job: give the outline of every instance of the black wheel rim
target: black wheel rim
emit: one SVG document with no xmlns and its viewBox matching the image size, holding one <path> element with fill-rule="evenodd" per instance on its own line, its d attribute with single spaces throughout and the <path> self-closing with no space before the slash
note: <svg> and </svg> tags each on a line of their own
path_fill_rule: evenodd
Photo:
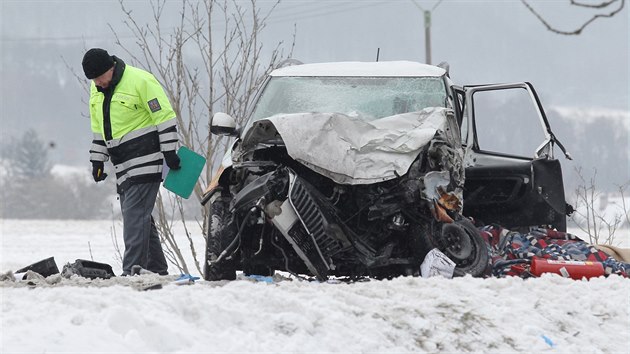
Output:
<svg viewBox="0 0 630 354">
<path fill-rule="evenodd" d="M 444 245 L 444 250 L 446 254 L 458 264 L 467 261 L 474 253 L 474 247 L 469 235 L 464 228 L 456 224 L 445 224 L 442 229 L 442 233 L 441 237 Z"/>
</svg>

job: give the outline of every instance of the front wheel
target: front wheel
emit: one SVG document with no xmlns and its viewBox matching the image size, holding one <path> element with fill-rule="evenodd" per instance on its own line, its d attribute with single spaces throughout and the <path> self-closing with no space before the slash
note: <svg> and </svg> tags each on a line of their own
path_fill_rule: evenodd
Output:
<svg viewBox="0 0 630 354">
<path fill-rule="evenodd" d="M 206 225 L 207 229 L 206 236 L 206 256 L 204 266 L 204 279 L 209 281 L 226 280 L 236 280 L 236 268 L 233 260 L 226 260 L 224 259 L 217 263 L 213 262 L 218 258 L 222 251 L 226 249 L 236 235 L 236 229 L 232 221 L 232 217 L 229 211 L 230 197 L 225 195 L 221 190 L 214 192 L 218 194 L 210 202 Z"/>
<path fill-rule="evenodd" d="M 442 230 L 439 243 L 443 246 L 441 250 L 452 260 L 456 263 L 455 276 L 469 274 L 475 277 L 480 277 L 485 274 L 489 263 L 489 257 L 486 244 L 477 228 L 468 219 L 463 219 L 442 226 Z"/>
</svg>

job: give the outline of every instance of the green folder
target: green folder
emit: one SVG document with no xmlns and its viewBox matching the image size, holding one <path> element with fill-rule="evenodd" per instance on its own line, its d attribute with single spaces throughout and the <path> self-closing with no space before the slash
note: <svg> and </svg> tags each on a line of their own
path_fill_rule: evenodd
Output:
<svg viewBox="0 0 630 354">
<path fill-rule="evenodd" d="M 177 154 L 180 159 L 180 164 L 181 168 L 177 170 L 169 170 L 163 184 L 166 189 L 186 199 L 189 198 L 196 184 L 207 159 L 184 146 L 179 148 Z"/>
</svg>

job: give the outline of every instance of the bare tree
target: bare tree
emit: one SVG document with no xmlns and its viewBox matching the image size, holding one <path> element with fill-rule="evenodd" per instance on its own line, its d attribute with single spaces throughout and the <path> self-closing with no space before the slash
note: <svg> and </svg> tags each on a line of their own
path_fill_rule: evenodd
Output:
<svg viewBox="0 0 630 354">
<path fill-rule="evenodd" d="M 605 206 L 600 203 L 605 196 L 597 189 L 596 182 L 597 171 L 595 170 L 592 177 L 587 180 L 584 177 L 581 169 L 576 169 L 576 172 L 582 183 L 575 189 L 575 213 L 573 216 L 573 220 L 578 227 L 589 236 L 589 240 L 591 244 L 613 244 L 616 240 L 616 233 L 621 226 L 630 227 L 630 216 L 625 194 L 630 185 L 630 181 L 618 187 L 621 203 L 612 214 L 606 213 Z"/>
<path fill-rule="evenodd" d="M 543 18 L 543 16 L 535 9 L 531 5 L 528 0 L 520 0 L 532 14 L 550 31 L 558 34 L 567 35 L 579 35 L 589 25 L 599 18 L 609 18 L 614 16 L 620 12 L 624 8 L 625 0 L 613 0 L 603 1 L 596 3 L 586 3 L 570 0 L 570 5 L 575 7 L 586 8 L 593 12 L 597 12 L 605 10 L 609 10 L 609 12 L 603 13 L 595 13 L 591 15 L 591 17 L 574 30 L 561 30 L 556 27 Z"/>
<path fill-rule="evenodd" d="M 284 58 L 281 41 L 265 51 L 260 37 L 269 16 L 280 1 L 275 2 L 266 13 L 262 13 L 255 0 L 251 0 L 244 6 L 239 2 L 225 0 L 181 1 L 177 25 L 165 26 L 165 0 L 152 1 L 152 23 L 142 24 L 124 2 L 120 0 L 120 6 L 125 15 L 125 25 L 133 34 L 134 42 L 131 46 L 122 40 L 117 30 L 109 25 L 116 38 L 116 43 L 134 63 L 153 73 L 162 84 L 176 113 L 180 140 L 184 145 L 205 155 L 207 160 L 206 169 L 194 190 L 195 198 L 200 202 L 203 192 L 202 187 L 210 181 L 215 165 L 225 151 L 227 140 L 210 136 L 209 130 L 210 122 L 214 112 L 220 110 L 234 116 L 240 123 L 250 109 L 256 92 L 264 80 L 265 74 L 272 69 Z M 203 219 L 190 227 L 182 199 L 168 194 L 158 196 L 156 207 L 158 216 L 156 223 L 166 248 L 165 252 L 168 259 L 182 271 L 189 272 L 182 249 L 171 230 L 175 216 L 183 223 L 188 243 L 186 247 L 192 254 L 196 269 L 201 273 L 198 253 L 195 249 L 190 230 L 194 227 L 204 229 L 206 210 L 199 205 Z M 286 57 L 292 54 L 294 39 Z"/>
</svg>

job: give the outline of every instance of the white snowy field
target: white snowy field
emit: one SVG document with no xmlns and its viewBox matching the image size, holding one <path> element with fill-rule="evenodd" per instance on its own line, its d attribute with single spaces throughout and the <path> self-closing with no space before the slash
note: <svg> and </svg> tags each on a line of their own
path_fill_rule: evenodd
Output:
<svg viewBox="0 0 630 354">
<path fill-rule="evenodd" d="M 0 352 L 5 353 L 136 353 L 159 352 L 180 353 L 235 352 L 301 353 L 322 352 L 484 352 L 630 353 L 630 280 L 616 276 L 577 281 L 550 275 L 537 279 L 522 280 L 518 278 L 490 279 L 459 278 L 455 279 L 402 277 L 388 281 L 372 281 L 349 284 L 308 282 L 280 277 L 271 283 L 241 277 L 233 282 L 196 282 L 192 285 L 175 286 L 176 268 L 170 267 L 171 276 L 163 277 L 149 275 L 91 281 L 50 277 L 44 281 L 0 282 L 1 313 L 0 328 Z M 7 273 L 53 255 L 60 270 L 65 263 L 81 258 L 111 264 L 116 274 L 121 272 L 111 237 L 112 221 L 34 221 L 0 220 L 1 251 L 0 273 Z M 202 235 L 193 233 L 200 254 L 203 246 Z M 138 289 L 158 283 L 163 285 L 162 289 L 143 291 Z M 179 236 L 184 229 L 175 228 Z M 121 239 L 119 224 L 116 235 Z"/>
</svg>

